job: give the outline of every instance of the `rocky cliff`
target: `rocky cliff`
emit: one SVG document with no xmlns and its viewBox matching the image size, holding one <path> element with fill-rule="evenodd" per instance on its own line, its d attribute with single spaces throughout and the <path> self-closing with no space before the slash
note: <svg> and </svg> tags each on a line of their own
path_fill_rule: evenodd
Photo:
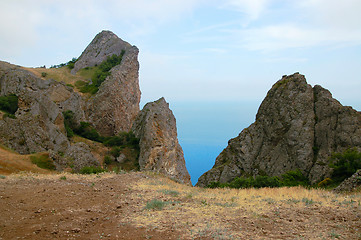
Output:
<svg viewBox="0 0 361 240">
<path fill-rule="evenodd" d="M 313 183 L 320 181 L 330 174 L 330 169 L 328 165 L 329 158 L 333 152 L 340 152 L 350 147 L 355 147 L 361 151 L 361 114 L 350 107 L 342 106 L 338 101 L 334 99 L 329 91 L 317 85 L 313 87 L 307 83 L 305 77 L 298 73 L 289 76 L 285 76 L 274 84 L 259 108 L 255 123 L 245 129 L 235 138 L 229 140 L 228 145 L 216 159 L 215 164 L 212 169 L 202 175 L 198 181 L 197 186 L 206 186 L 213 181 L 224 183 L 232 181 L 235 177 L 246 176 L 253 176 L 264 174 L 271 176 L 278 176 L 291 170 L 299 169 Z"/>
<path fill-rule="evenodd" d="M 133 122 L 139 111 L 139 105 L 141 93 L 139 87 L 139 75 L 138 48 L 133 46 L 119 38 L 113 33 L 109 31 L 102 31 L 93 40 L 84 51 L 76 62 L 71 72 L 74 74 L 82 68 L 92 67 L 100 64 L 108 58 L 114 55 L 119 56 L 123 54 L 122 60 L 120 64 L 112 68 L 108 77 L 101 85 L 96 95 L 91 97 L 87 103 L 87 107 L 86 112 L 89 122 L 93 123 L 95 127 L 101 134 L 109 136 L 117 134 L 122 131 L 130 131 Z"/>
<path fill-rule="evenodd" d="M 133 128 L 140 140 L 140 153 L 139 162 L 142 170 L 152 170 L 163 173 L 185 183 L 190 183 L 190 178 L 186 169 L 182 150 L 178 142 L 175 118 L 164 99 L 154 103 L 150 103 L 140 112 L 139 105 L 140 99 L 138 49 L 117 37 L 114 33 L 107 31 L 101 31 L 84 51 L 75 63 L 71 72 L 76 80 L 81 79 L 81 84 L 89 86 L 94 83 L 94 77 L 85 79 L 80 71 L 96 72 L 103 63 L 115 56 L 118 62 L 107 71 L 105 77 L 96 87 L 96 91 L 89 93 L 81 93 L 81 88 L 60 81 L 45 77 L 48 73 L 48 69 L 42 68 L 37 76 L 35 70 L 29 70 L 4 62 L 0 62 L 0 96 L 16 95 L 18 99 L 18 108 L 13 117 L 8 117 L 1 112 L 4 117 L 0 121 L 0 143 L 5 145 L 22 154 L 27 154 L 35 152 L 48 152 L 59 170 L 70 166 L 77 172 L 84 166 L 99 166 L 105 156 L 100 156 L 98 152 L 94 153 L 94 147 L 90 147 L 88 140 L 80 142 L 75 141 L 69 134 L 69 126 L 65 127 L 64 113 L 68 113 L 68 122 L 74 127 L 87 126 L 91 138 L 101 141 L 99 135 L 104 138 L 124 134 L 112 141 L 122 141 L 122 136 Z M 65 65 L 64 69 L 57 70 L 63 76 L 69 70 Z M 55 71 L 49 71 L 53 77 Z"/>
<path fill-rule="evenodd" d="M 132 129 L 135 134 L 140 140 L 140 151 L 139 162 L 141 170 L 149 170 L 159 172 L 164 174 L 183 183 L 190 184 L 190 176 L 185 166 L 185 162 L 182 149 L 178 141 L 177 135 L 176 120 L 173 114 L 164 98 L 162 98 L 154 102 L 147 103 L 139 114 L 134 123 Z"/>
<path fill-rule="evenodd" d="M 63 111 L 70 110 L 77 112 L 82 112 L 81 108 L 83 104 L 79 95 L 74 92 L 72 88 L 53 80 L 43 80 L 37 77 L 33 74 L 17 66 L 9 64 L 4 62 L 0 62 L 0 76 L 1 96 L 15 94 L 18 98 L 18 109 L 15 114 L 15 118 L 5 117 L 0 121 L 0 142 L 22 154 L 27 154 L 35 152 L 39 152 L 62 153 L 63 157 L 60 161 L 66 163 L 74 158 L 77 162 L 74 166 L 76 170 L 85 165 L 99 165 L 99 163 L 91 153 L 89 153 L 85 159 L 83 152 L 89 152 L 82 144 L 71 144 L 68 139 L 64 128 Z M 63 164 L 58 164 L 58 169 L 62 169 Z M 78 117 L 83 118 L 82 113 Z"/>
</svg>

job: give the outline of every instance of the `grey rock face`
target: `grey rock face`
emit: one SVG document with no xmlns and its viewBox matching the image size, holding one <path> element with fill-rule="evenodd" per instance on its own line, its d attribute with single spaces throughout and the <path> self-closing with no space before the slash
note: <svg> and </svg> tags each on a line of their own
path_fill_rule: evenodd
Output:
<svg viewBox="0 0 361 240">
<path fill-rule="evenodd" d="M 223 183 L 232 181 L 235 177 L 264 174 L 272 176 L 278 176 L 288 171 L 299 169 L 313 183 L 322 180 L 331 173 L 328 164 L 328 160 L 332 152 L 338 152 L 350 147 L 361 148 L 361 114 L 349 107 L 342 106 L 337 100 L 333 99 L 329 91 L 319 86 L 311 87 L 303 76 L 297 73 L 289 76 L 285 76 L 273 86 L 262 103 L 258 111 L 255 123 L 241 132 L 239 136 L 229 141 L 227 146 L 217 158 L 213 168 L 201 176 L 198 181 L 197 186 L 206 186 L 214 180 Z"/>
<path fill-rule="evenodd" d="M 121 54 L 122 50 L 127 50 L 133 47 L 130 44 L 122 40 L 117 36 L 113 32 L 104 30 L 97 35 L 82 53 L 71 72 L 73 74 L 74 74 L 81 69 L 87 67 L 92 67 L 99 64 L 114 54 L 119 55 Z"/>
<path fill-rule="evenodd" d="M 146 104 L 134 122 L 132 129 L 134 133 L 140 140 L 140 151 L 139 162 L 141 170 L 149 170 L 162 173 L 183 183 L 190 184 L 190 176 L 185 166 L 185 162 L 182 149 L 178 142 L 177 136 L 176 121 L 173 114 L 164 98 L 162 98 L 156 101 Z"/>
<path fill-rule="evenodd" d="M 57 153 L 65 153 L 65 159 L 68 153 L 72 153 L 73 162 L 79 161 L 83 163 L 91 157 L 83 158 L 84 155 L 73 154 L 74 151 L 69 151 L 73 147 L 66 136 L 62 111 L 71 110 L 77 113 L 79 120 L 83 120 L 84 114 L 82 107 L 83 103 L 80 96 L 64 84 L 51 80 L 41 80 L 31 73 L 16 66 L 4 62 L 0 62 L 0 77 L 1 95 L 16 94 L 19 99 L 19 108 L 15 114 L 16 119 L 7 118 L 0 120 L 0 141 L 4 144 L 22 154 L 28 154 L 34 152 L 40 152 L 51 151 Z M 87 163 L 93 165 L 93 160 Z"/>
<path fill-rule="evenodd" d="M 128 49 L 123 57 L 121 64 L 116 66 L 111 69 L 111 74 L 100 87 L 96 95 L 89 100 L 88 108 L 87 112 L 89 121 L 93 123 L 97 130 L 103 135 L 115 135 L 122 131 L 130 131 L 133 122 L 139 112 L 139 105 L 141 93 L 139 87 L 139 63 L 137 59 L 139 50 L 135 47 L 132 47 Z"/>
<path fill-rule="evenodd" d="M 339 186 L 334 189 L 334 191 L 340 193 L 338 192 L 352 191 L 356 189 L 361 186 L 361 169 L 360 169 L 349 178 L 343 181 Z"/>
<path fill-rule="evenodd" d="M 141 92 L 139 86 L 139 68 L 138 55 L 139 51 L 137 48 L 122 40 L 113 33 L 109 31 L 103 31 L 97 35 L 83 52 L 74 66 L 71 73 L 75 74 L 79 70 L 86 67 L 91 67 L 101 63 L 109 57 L 113 55 L 121 55 L 122 51 L 125 51 L 121 63 L 111 69 L 111 73 L 101 85 L 98 92 L 87 101 L 86 112 L 85 112 L 87 120 L 92 123 L 99 133 L 103 135 L 109 136 L 117 134 L 122 131 L 128 132 L 131 129 L 132 123 L 139 112 L 139 105 Z"/>
</svg>

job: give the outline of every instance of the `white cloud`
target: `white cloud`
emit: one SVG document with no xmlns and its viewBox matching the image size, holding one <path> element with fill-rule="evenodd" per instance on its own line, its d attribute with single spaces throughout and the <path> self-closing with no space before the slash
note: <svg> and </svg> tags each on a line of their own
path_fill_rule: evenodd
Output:
<svg viewBox="0 0 361 240">
<path fill-rule="evenodd" d="M 273 25 L 260 28 L 247 29 L 234 32 L 243 46 L 250 50 L 275 51 L 292 48 L 300 48 L 318 46 L 339 46 L 361 44 L 361 31 L 357 31 L 342 29 L 321 28 L 303 27 L 291 24 L 281 24 L 279 25 Z"/>
<path fill-rule="evenodd" d="M 357 0 L 341 0 L 343 1 L 335 0 L 305 0 L 298 3 L 302 11 L 308 12 L 309 17 L 317 21 L 316 23 L 325 25 L 332 28 L 353 29 L 353 30 L 361 28 L 361 20 L 360 16 L 361 8 L 361 1 Z"/>
<path fill-rule="evenodd" d="M 110 0 L 106 1 L 90 0 L 55 0 L 51 1 L 43 0 L 15 0 L 13 1 L 0 1 L 0 54 L 2 59 L 13 60 L 17 54 L 20 55 L 26 50 L 37 47 L 37 44 L 43 47 L 51 41 L 54 45 L 61 46 L 65 44 L 69 45 L 73 39 L 81 40 L 95 34 L 103 29 L 122 29 L 121 35 L 126 34 L 128 37 L 144 35 L 154 32 L 158 25 L 175 21 L 185 14 L 192 12 L 193 9 L 204 0 L 135 0 L 131 1 L 125 0 Z"/>
<path fill-rule="evenodd" d="M 229 2 L 235 6 L 239 5 L 241 9 L 243 8 L 247 10 L 247 6 L 249 6 L 248 12 L 257 20 L 257 25 L 230 28 L 226 30 L 234 42 L 249 50 L 272 51 L 278 51 L 283 49 L 311 47 L 318 46 L 344 46 L 361 45 L 361 19 L 359 15 L 361 11 L 361 1 L 357 0 L 346 0 L 342 1 L 334 0 L 304 0 L 296 1 L 291 4 L 281 0 L 277 2 L 282 4 L 275 7 L 276 1 L 254 1 L 233 0 Z M 270 12 L 274 11 L 274 14 L 262 15 L 262 12 Z"/>
<path fill-rule="evenodd" d="M 271 1 L 272 0 L 228 0 L 226 4 L 224 6 L 232 10 L 235 10 L 240 12 L 246 15 L 246 20 L 245 25 L 246 25 L 250 22 L 259 18 L 262 13 L 267 9 L 267 7 Z"/>
</svg>

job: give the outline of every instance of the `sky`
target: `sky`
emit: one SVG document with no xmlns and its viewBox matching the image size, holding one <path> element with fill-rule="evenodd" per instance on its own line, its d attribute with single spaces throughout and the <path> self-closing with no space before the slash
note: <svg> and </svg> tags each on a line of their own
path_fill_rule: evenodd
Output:
<svg viewBox="0 0 361 240">
<path fill-rule="evenodd" d="M 359 72 L 361 65 L 361 0 L 226 0 L 222 1 L 212 0 L 107 0 L 103 1 L 93 0 L 0 0 L 0 60 L 28 67 L 49 66 L 66 62 L 74 57 L 78 57 L 96 34 L 103 30 L 110 30 L 124 40 L 139 48 L 140 73 L 140 86 L 142 93 L 141 105 L 165 96 L 177 120 L 178 134 L 185 155 L 187 167 L 195 184 L 200 175 L 212 167 L 216 157 L 227 144 L 229 139 L 236 136 L 253 122 L 258 108 L 271 86 L 283 76 L 299 72 L 305 75 L 308 82 L 312 85 L 318 84 L 330 90 L 335 98 L 345 105 L 361 110 L 361 76 Z"/>
</svg>

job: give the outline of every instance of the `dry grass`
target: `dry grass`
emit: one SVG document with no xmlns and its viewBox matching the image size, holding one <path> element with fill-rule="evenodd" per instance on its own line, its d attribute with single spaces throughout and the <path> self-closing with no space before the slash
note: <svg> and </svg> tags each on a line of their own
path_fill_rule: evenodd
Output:
<svg viewBox="0 0 361 240">
<path fill-rule="evenodd" d="M 328 191 L 316 189 L 307 189 L 300 187 L 293 187 L 253 189 L 206 189 L 182 185 L 165 178 L 152 175 L 152 177 L 139 182 L 133 187 L 139 192 L 132 197 L 137 201 L 146 203 L 156 199 L 165 203 L 165 207 L 160 211 L 143 209 L 139 209 L 133 219 L 135 224 L 149 228 L 164 229 L 174 228 L 183 232 L 186 239 L 200 238 L 219 239 L 295 239 L 328 239 L 333 236 L 342 239 L 356 239 L 361 236 L 361 229 L 353 229 L 353 223 L 342 219 L 353 216 L 349 221 L 357 221 L 353 218 L 361 217 L 361 215 L 356 215 L 361 212 L 361 196 L 360 192 L 349 195 L 338 195 Z M 357 224 L 361 224 L 359 219 Z"/>
<path fill-rule="evenodd" d="M 335 194 L 329 191 L 313 189 L 309 190 L 300 187 L 265 189 L 245 189 L 241 190 L 227 189 L 206 189 L 179 184 L 162 176 L 152 173 L 137 173 L 117 175 L 110 173 L 103 173 L 95 175 L 84 175 L 65 173 L 50 175 L 21 173 L 8 176 L 0 181 L 4 183 L 18 183 L 31 185 L 44 179 L 45 186 L 54 185 L 45 191 L 38 190 L 38 194 L 43 193 L 48 202 L 53 195 L 46 195 L 48 190 L 62 188 L 60 197 L 64 197 L 63 201 L 75 194 L 82 204 L 90 199 L 88 194 L 90 185 L 92 195 L 98 194 L 98 201 L 102 201 L 103 208 L 99 208 L 99 219 L 108 218 L 113 225 L 106 227 L 101 231 L 111 231 L 118 232 L 122 226 L 140 227 L 148 232 L 161 232 L 158 237 L 147 234 L 148 239 L 165 239 L 163 235 L 169 234 L 178 236 L 170 239 L 344 239 L 361 239 L 361 191 L 346 195 Z M 121 193 L 114 191 L 121 185 L 125 187 Z M 66 204 L 58 206 L 59 210 L 70 207 Z M 88 187 L 83 190 L 79 190 L 79 185 Z M 83 204 L 80 209 L 87 208 Z M 55 197 L 52 201 L 59 201 Z M 69 195 L 63 196 L 63 192 Z M 93 201 L 88 204 L 94 205 Z"/>
<path fill-rule="evenodd" d="M 38 77 L 42 79 L 54 79 L 54 80 L 59 82 L 63 82 L 66 84 L 73 86 L 75 91 L 79 92 L 81 95 L 85 95 L 88 96 L 89 94 L 80 93 L 76 87 L 75 86 L 77 81 L 79 81 L 88 82 L 91 78 L 94 73 L 95 69 L 95 68 L 86 69 L 82 69 L 75 74 L 76 75 L 71 74 L 70 69 L 66 66 L 59 68 L 24 68 L 24 69 L 29 71 L 36 75 Z M 46 75 L 44 78 L 42 75 L 44 72 Z"/>
<path fill-rule="evenodd" d="M 34 164 L 32 163 L 30 159 L 30 155 L 22 155 L 15 152 L 1 145 L 0 146 L 0 174 L 7 175 L 9 174 L 22 172 L 24 171 L 38 173 L 47 173 L 47 174 L 51 173 L 51 171 L 39 168 Z"/>
</svg>

